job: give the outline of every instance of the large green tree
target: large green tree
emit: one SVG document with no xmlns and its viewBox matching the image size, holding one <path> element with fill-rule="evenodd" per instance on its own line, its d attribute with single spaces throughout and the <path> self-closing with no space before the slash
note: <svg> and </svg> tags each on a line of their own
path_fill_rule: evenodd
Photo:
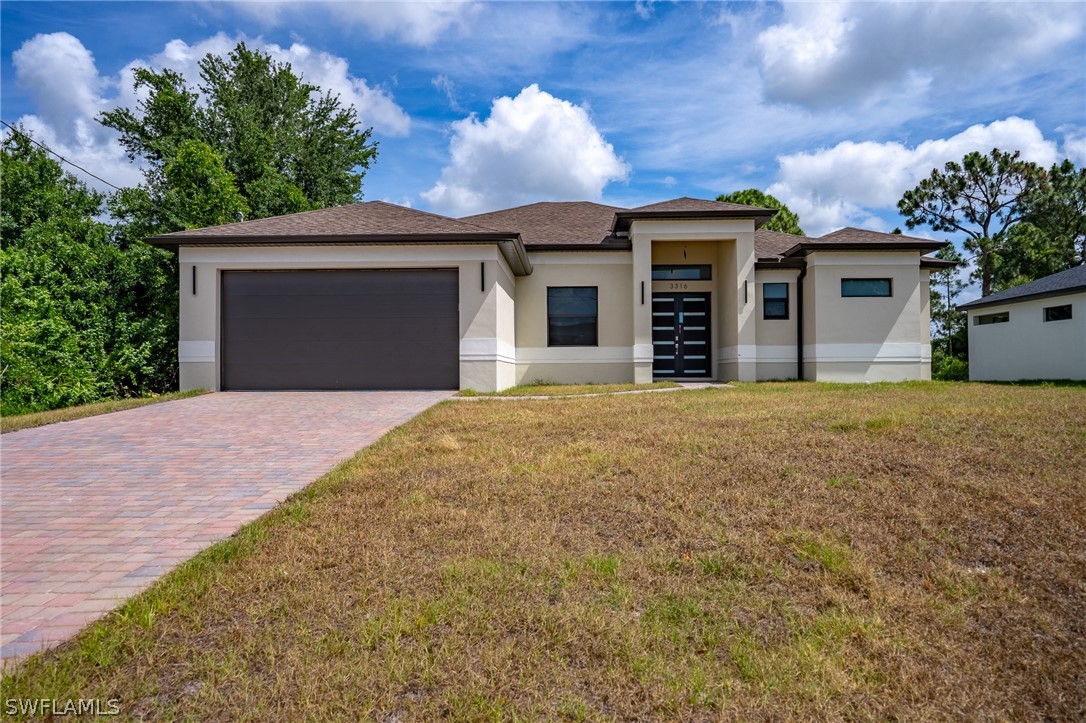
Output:
<svg viewBox="0 0 1086 723">
<path fill-rule="evenodd" d="M 961 163 L 947 162 L 942 170 L 936 169 L 913 189 L 906 192 L 897 205 L 910 229 L 926 225 L 936 231 L 959 232 L 965 235 L 964 247 L 974 254 L 977 262 L 974 277 L 980 280 L 983 297 L 992 293 L 1001 267 L 1014 265 L 1025 251 L 1022 239 L 1011 231 L 1026 217 L 1028 199 L 1042 192 L 1047 183 L 1045 171 L 1035 164 L 1022 160 L 1018 151 L 1008 153 L 994 148 L 988 156 L 974 151 L 966 155 Z"/>
<path fill-rule="evenodd" d="M 771 195 L 756 189 L 747 189 L 727 194 L 723 194 L 717 197 L 716 201 L 734 203 L 760 207 L 778 209 L 778 213 L 767 223 L 762 227 L 766 229 L 794 235 L 805 235 L 799 224 L 798 215 L 789 209 L 783 202 Z"/>
<path fill-rule="evenodd" d="M 135 91 L 144 98 L 133 108 L 117 108 L 101 115 L 100 122 L 118 131 L 129 157 L 144 163 L 145 183 L 136 191 L 120 194 L 110 208 L 124 221 L 137 224 L 140 230 L 156 232 L 239 220 L 242 213 L 257 218 L 350 203 L 361 197 L 363 177 L 378 152 L 369 129 L 359 129 L 356 108 L 343 105 L 339 98 L 299 79 L 290 66 L 239 43 L 227 58 L 209 54 L 200 62 L 200 83 L 195 86 L 175 71 L 135 70 Z"/>
<path fill-rule="evenodd" d="M 142 244 L 126 249 L 112 240 L 109 226 L 100 220 L 104 198 L 67 173 L 20 128 L 3 139 L 0 201 L 0 304 L 3 310 L 0 334 L 1 414 L 15 414 L 173 388 L 176 384 L 171 361 L 176 347 L 176 297 L 162 294 L 162 287 L 171 288 L 170 256 Z"/>
</svg>

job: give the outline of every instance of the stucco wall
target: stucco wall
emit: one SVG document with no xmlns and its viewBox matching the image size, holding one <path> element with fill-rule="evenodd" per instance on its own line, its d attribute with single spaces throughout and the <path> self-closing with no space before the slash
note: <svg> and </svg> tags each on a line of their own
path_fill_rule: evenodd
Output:
<svg viewBox="0 0 1086 723">
<path fill-rule="evenodd" d="M 680 259 L 683 245 L 688 247 L 687 263 L 692 263 L 689 250 L 697 241 L 712 242 L 708 247 L 717 249 L 714 264 L 713 305 L 717 320 L 712 342 L 716 364 L 715 378 L 722 380 L 754 380 L 756 376 L 756 354 L 754 303 L 754 221 L 750 219 L 728 219 L 724 220 L 640 220 L 632 222 L 630 232 L 634 257 L 633 279 L 636 290 L 643 281 L 651 289 L 651 265 L 657 259 L 662 259 L 669 254 L 677 254 Z M 635 304 L 634 323 L 634 344 L 635 356 L 643 354 L 647 361 L 635 365 L 636 381 L 651 381 L 651 305 Z"/>
<path fill-rule="evenodd" d="M 969 369 L 971 380 L 1010 381 L 1024 379 L 1067 379 L 1086 380 L 1086 292 L 1076 294 L 1033 300 L 968 311 Z M 1044 308 L 1072 304 L 1072 320 L 1044 322 Z M 976 316 L 1008 312 L 1009 319 L 1006 323 L 975 325 Z"/>
<path fill-rule="evenodd" d="M 222 270 L 331 269 L 360 268 L 457 268 L 459 273 L 461 387 L 489 391 L 511 385 L 514 377 L 515 342 L 512 331 L 516 287 L 509 267 L 494 244 L 444 245 L 302 246 L 244 247 L 182 247 L 179 251 L 180 299 L 179 355 L 181 389 L 219 389 L 220 315 L 220 279 Z M 192 292 L 192 268 L 196 267 L 196 293 Z"/>
<path fill-rule="evenodd" d="M 807 257 L 808 271 L 804 284 L 804 378 L 825 381 L 893 381 L 930 378 L 929 314 L 926 277 L 919 267 L 920 252 L 869 252 L 817 251 Z M 841 296 L 842 278 L 891 278 L 892 296 L 851 298 Z"/>
<path fill-rule="evenodd" d="M 630 305 L 632 256 L 629 252 L 610 251 L 606 252 L 540 252 L 532 254 L 533 274 L 516 278 L 515 338 L 516 350 L 516 382 L 523 383 L 545 380 L 561 383 L 602 382 L 627 382 L 633 380 L 633 310 Z M 548 347 L 547 330 L 547 288 L 554 286 L 595 286 L 598 290 L 598 347 Z"/>
<path fill-rule="evenodd" d="M 799 269 L 781 269 L 777 270 L 756 270 L 755 275 L 756 310 L 755 316 L 757 347 L 757 380 L 792 379 L 798 378 L 797 357 L 797 334 L 798 304 L 796 294 L 796 281 Z M 763 286 L 767 283 L 788 283 L 788 319 L 765 319 L 763 305 Z"/>
</svg>

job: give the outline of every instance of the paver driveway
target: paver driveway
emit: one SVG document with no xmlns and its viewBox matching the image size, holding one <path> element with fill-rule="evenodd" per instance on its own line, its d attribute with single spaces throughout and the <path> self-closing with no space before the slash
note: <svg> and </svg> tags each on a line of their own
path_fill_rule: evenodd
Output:
<svg viewBox="0 0 1086 723">
<path fill-rule="evenodd" d="M 453 392 L 307 392 L 217 393 L 5 434 L 0 444 L 0 659 L 20 658 L 60 641 L 144 588 L 175 565 L 257 517 L 387 431 L 454 393 Z"/>
</svg>

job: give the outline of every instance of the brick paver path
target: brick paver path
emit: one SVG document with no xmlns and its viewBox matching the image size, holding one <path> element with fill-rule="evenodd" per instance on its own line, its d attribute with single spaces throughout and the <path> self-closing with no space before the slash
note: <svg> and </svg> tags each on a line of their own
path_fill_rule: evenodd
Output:
<svg viewBox="0 0 1086 723">
<path fill-rule="evenodd" d="M 257 517 L 388 431 L 453 393 L 453 392 L 309 392 L 217 393 L 5 434 L 0 439 L 0 659 L 20 658 L 65 639 L 144 588 L 175 565 Z"/>
</svg>

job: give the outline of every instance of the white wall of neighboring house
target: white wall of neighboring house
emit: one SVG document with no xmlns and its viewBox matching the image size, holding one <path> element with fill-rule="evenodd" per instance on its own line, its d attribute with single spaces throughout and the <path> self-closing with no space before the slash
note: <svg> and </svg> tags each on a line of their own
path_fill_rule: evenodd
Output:
<svg viewBox="0 0 1086 723">
<path fill-rule="evenodd" d="M 976 381 L 1010 381 L 1032 379 L 1065 379 L 1086 380 L 1086 291 L 1072 294 L 1015 302 L 968 310 L 969 366 L 970 379 Z M 1044 322 L 1044 308 L 1072 305 L 1072 319 Z M 1001 313 L 1010 314 L 1005 323 L 978 324 L 976 318 Z"/>
</svg>

